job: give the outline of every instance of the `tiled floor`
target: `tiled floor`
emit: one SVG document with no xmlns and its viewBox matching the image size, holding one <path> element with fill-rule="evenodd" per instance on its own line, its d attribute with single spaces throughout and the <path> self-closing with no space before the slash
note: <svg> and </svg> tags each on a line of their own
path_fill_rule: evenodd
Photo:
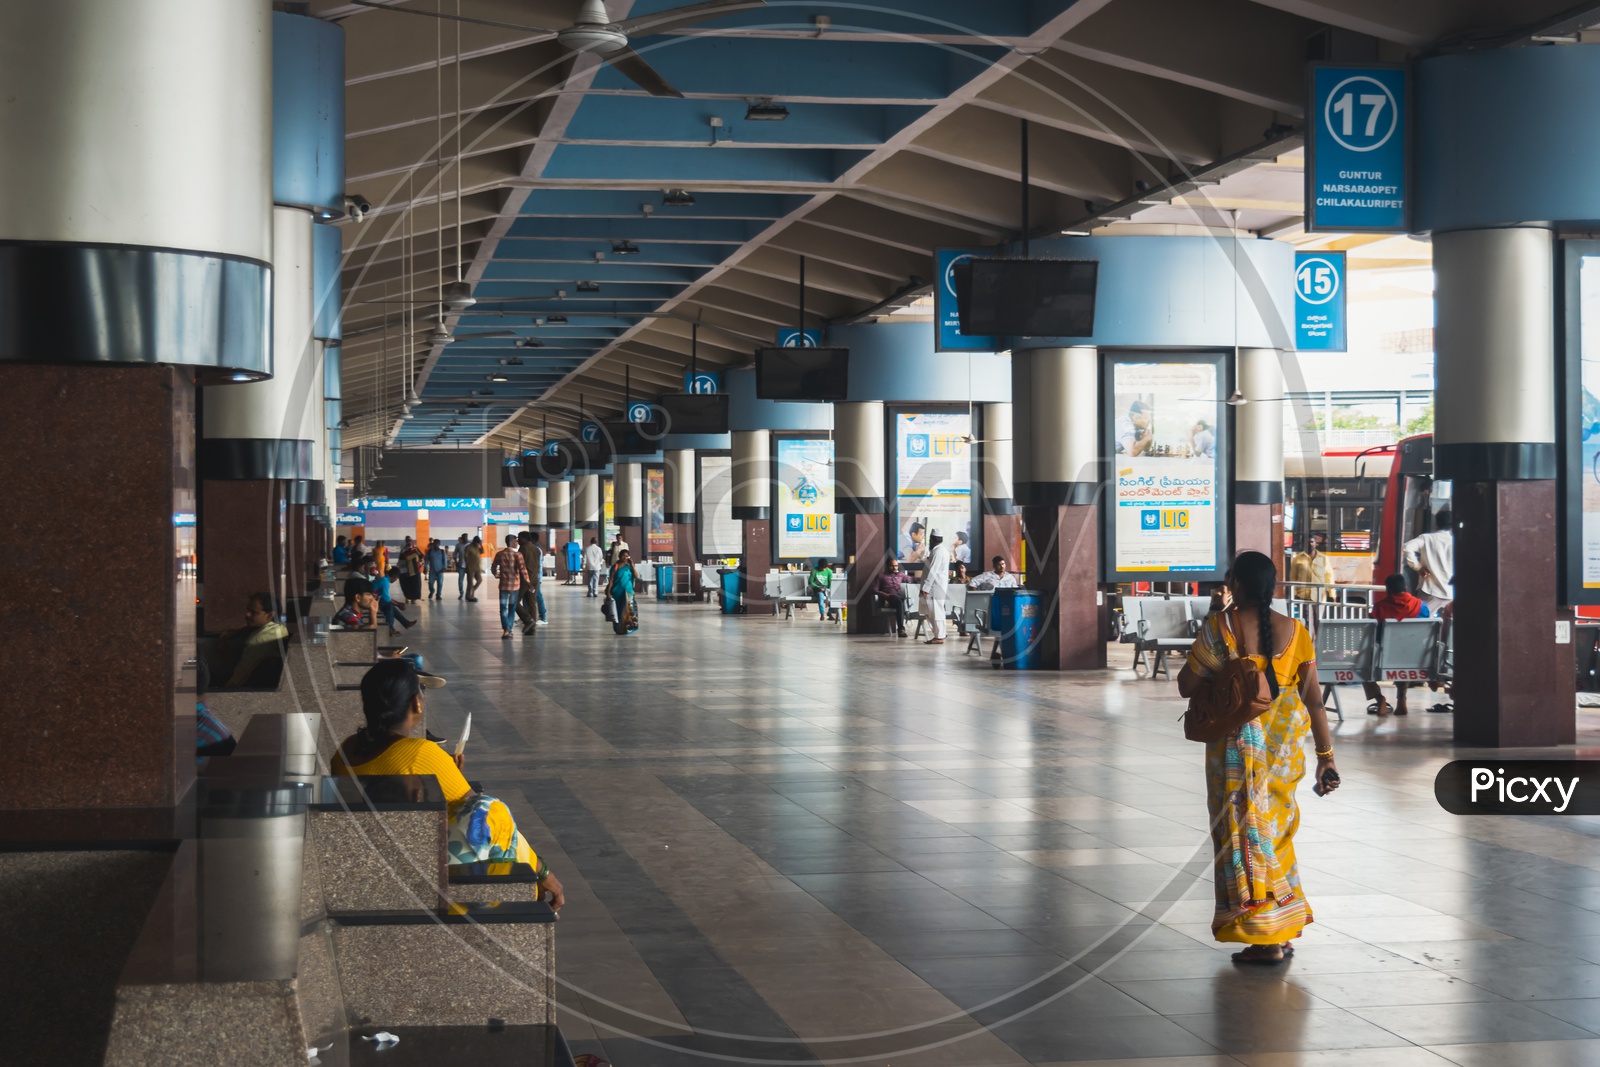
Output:
<svg viewBox="0 0 1600 1067">
<path fill-rule="evenodd" d="M 1600 1064 L 1600 820 L 1451 817 L 1433 802 L 1432 775 L 1452 753 L 1448 715 L 1378 721 L 1357 713 L 1336 731 L 1344 789 L 1323 800 L 1302 789 L 1301 874 L 1317 919 L 1283 968 L 1239 968 L 1209 935 L 1211 887 L 1199 747 L 1183 740 L 1175 686 L 1116 670 L 1090 674 L 997 673 L 953 642 L 938 649 L 880 637 L 850 638 L 813 618 L 723 617 L 708 605 L 644 605 L 641 632 L 619 640 L 579 588 L 546 586 L 552 625 L 502 641 L 490 602 L 430 604 L 409 640 L 451 684 L 430 697 L 430 727 L 447 736 L 473 711 L 468 773 L 506 801 L 568 887 L 558 943 L 563 1028 L 577 1047 L 625 1066 L 771 1062 L 917 1065 L 1116 1064 L 1120 1067 L 1388 1067 Z M 1580 740 L 1600 748 L 1600 719 L 1586 712 Z"/>
</svg>

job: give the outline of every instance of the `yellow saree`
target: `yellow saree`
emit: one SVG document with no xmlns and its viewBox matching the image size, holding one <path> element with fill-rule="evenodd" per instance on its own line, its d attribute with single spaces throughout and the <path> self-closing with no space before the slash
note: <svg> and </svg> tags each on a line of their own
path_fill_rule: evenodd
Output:
<svg viewBox="0 0 1600 1067">
<path fill-rule="evenodd" d="M 1272 660 L 1280 691 L 1270 710 L 1226 738 L 1206 745 L 1206 782 L 1213 843 L 1216 905 L 1212 925 L 1214 937 L 1219 941 L 1271 946 L 1297 938 L 1313 917 L 1301 889 L 1293 842 L 1300 818 L 1294 790 L 1305 773 L 1304 741 L 1309 730 L 1309 717 L 1298 690 L 1300 665 L 1315 659 L 1309 632 L 1297 621 L 1287 650 Z M 1220 612 L 1209 617 L 1188 654 L 1187 665 L 1199 678 L 1208 678 L 1237 651 L 1233 635 Z M 1251 657 L 1265 670 L 1265 657 Z"/>
</svg>

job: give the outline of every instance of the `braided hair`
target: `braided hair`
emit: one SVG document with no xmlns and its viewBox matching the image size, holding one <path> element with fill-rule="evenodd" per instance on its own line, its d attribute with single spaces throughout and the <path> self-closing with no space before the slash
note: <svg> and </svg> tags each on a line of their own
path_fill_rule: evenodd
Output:
<svg viewBox="0 0 1600 1067">
<path fill-rule="evenodd" d="M 1268 665 L 1266 672 L 1273 697 L 1277 698 L 1279 687 L 1275 669 L 1272 664 L 1274 647 L 1272 632 L 1272 602 L 1277 583 L 1277 571 L 1271 559 L 1261 552 L 1247 551 L 1236 556 L 1232 570 L 1238 604 L 1252 606 L 1257 609 L 1260 650 Z"/>
<path fill-rule="evenodd" d="M 369 743 L 375 744 L 385 739 L 407 719 L 421 691 L 421 686 L 415 666 L 407 658 L 383 659 L 367 671 L 359 684 L 366 723 L 358 732 L 358 736 Z"/>
</svg>

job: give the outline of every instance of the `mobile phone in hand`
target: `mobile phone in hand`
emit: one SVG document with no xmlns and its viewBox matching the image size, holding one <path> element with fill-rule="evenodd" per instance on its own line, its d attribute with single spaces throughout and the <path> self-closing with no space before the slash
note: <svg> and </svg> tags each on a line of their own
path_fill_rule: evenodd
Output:
<svg viewBox="0 0 1600 1067">
<path fill-rule="evenodd" d="M 1337 784 L 1342 780 L 1335 769 L 1329 767 L 1322 774 L 1313 788 L 1313 793 L 1319 797 L 1325 795 L 1333 785 Z"/>
</svg>

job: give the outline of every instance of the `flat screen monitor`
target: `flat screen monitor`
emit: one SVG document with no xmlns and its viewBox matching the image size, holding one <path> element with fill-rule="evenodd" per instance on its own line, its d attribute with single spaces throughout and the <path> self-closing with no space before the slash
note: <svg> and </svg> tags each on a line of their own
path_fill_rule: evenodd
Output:
<svg viewBox="0 0 1600 1067">
<path fill-rule="evenodd" d="M 729 432 L 729 395 L 724 393 L 712 394 L 676 394 L 661 396 L 656 405 L 659 414 L 660 430 L 670 434 L 724 434 Z"/>
<path fill-rule="evenodd" d="M 611 456 L 629 456 L 650 455 L 659 451 L 662 432 L 658 422 L 635 423 L 618 420 L 608 420 L 602 423 L 602 442 Z"/>
<path fill-rule="evenodd" d="M 833 402 L 848 400 L 849 368 L 849 348 L 807 348 L 767 347 L 756 351 L 756 392 L 759 400 Z"/>
<path fill-rule="evenodd" d="M 573 471 L 571 451 L 560 449 L 554 453 L 544 450 L 524 456 L 523 476 L 526 484 L 532 484 L 534 479 L 560 479 Z"/>
<path fill-rule="evenodd" d="M 501 465 L 501 488 L 522 488 L 527 484 L 524 478 L 524 468 L 523 461 L 513 459 Z"/>
<path fill-rule="evenodd" d="M 954 271 L 960 327 L 963 334 L 1008 337 L 1088 337 L 1093 335 L 1098 261 L 1086 260 L 974 258 L 957 262 Z"/>
</svg>

